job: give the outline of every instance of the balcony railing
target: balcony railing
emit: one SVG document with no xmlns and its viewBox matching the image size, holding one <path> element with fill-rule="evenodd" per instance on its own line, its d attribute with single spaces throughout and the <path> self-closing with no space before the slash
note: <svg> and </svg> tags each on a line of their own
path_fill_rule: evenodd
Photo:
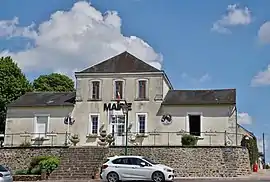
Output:
<svg viewBox="0 0 270 182">
<path fill-rule="evenodd" d="M 137 133 L 129 132 L 128 135 L 128 145 L 155 146 L 181 146 L 182 144 L 182 136 L 186 134 L 191 134 L 188 132 L 182 131 L 180 132 L 153 132 Z M 197 145 L 200 146 L 240 146 L 241 140 L 243 136 L 243 134 L 230 133 L 225 131 L 226 132 L 200 132 L 197 137 Z M 113 144 L 117 146 L 121 146 L 125 145 L 126 134 L 124 133 L 113 133 L 112 135 L 114 136 L 115 140 Z"/>
<path fill-rule="evenodd" d="M 66 133 L 15 133 L 5 134 L 4 141 L 4 147 L 14 147 L 41 146 L 67 146 L 71 145 L 69 138 L 70 134 Z M 132 132 L 128 132 L 128 145 L 131 146 L 181 146 L 182 136 L 190 133 L 183 131 L 179 132 L 148 132 L 142 133 Z M 198 146 L 240 146 L 243 134 L 230 133 L 231 132 L 200 132 L 198 137 L 196 136 L 198 140 L 197 143 Z M 114 142 L 110 145 L 121 146 L 125 146 L 125 141 L 126 137 L 125 132 L 120 133 L 111 133 L 114 137 Z M 79 136 L 80 140 L 80 143 L 92 145 L 97 145 L 97 141 L 99 136 L 92 137 L 90 141 L 91 142 L 87 141 L 87 135 L 84 136 L 80 134 Z"/>
<path fill-rule="evenodd" d="M 67 146 L 68 144 L 68 137 L 70 135 L 66 132 L 67 133 L 58 133 L 54 132 L 50 133 L 28 133 L 24 132 L 26 133 L 15 133 L 5 134 L 4 141 L 4 147 L 15 147 L 22 146 L 20 147 L 37 146 Z"/>
</svg>

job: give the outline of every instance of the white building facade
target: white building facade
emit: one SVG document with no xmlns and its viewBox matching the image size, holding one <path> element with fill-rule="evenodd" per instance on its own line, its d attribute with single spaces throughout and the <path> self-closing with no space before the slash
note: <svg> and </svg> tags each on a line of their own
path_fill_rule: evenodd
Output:
<svg viewBox="0 0 270 182">
<path fill-rule="evenodd" d="M 184 133 L 195 135 L 199 137 L 198 145 L 235 145 L 239 144 L 241 136 L 238 132 L 237 128 L 236 107 L 236 89 L 203 90 L 174 90 L 165 72 L 157 69 L 140 60 L 127 52 L 124 52 L 120 54 L 75 74 L 76 78 L 76 93 L 27 93 L 9 105 L 8 109 L 6 127 L 5 146 L 18 145 L 22 142 L 28 140 L 34 144 L 36 136 L 41 136 L 45 139 L 41 145 L 55 145 L 68 142 L 64 133 L 78 134 L 80 139 L 78 145 L 97 145 L 98 138 L 101 126 L 107 133 L 111 133 L 115 139 L 114 145 L 125 145 L 126 125 L 127 121 L 130 130 L 128 136 L 128 145 L 181 145 L 181 137 Z M 127 115 L 123 113 L 121 106 L 124 102 L 128 102 L 129 110 Z M 71 122 L 67 124 L 66 116 L 70 116 Z M 53 142 L 50 138 L 54 138 Z"/>
</svg>

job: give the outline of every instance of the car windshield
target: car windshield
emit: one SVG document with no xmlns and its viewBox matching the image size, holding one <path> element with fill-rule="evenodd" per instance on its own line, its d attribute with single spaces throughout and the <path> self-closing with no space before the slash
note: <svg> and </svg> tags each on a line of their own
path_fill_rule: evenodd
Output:
<svg viewBox="0 0 270 182">
<path fill-rule="evenodd" d="M 154 165 L 159 164 L 157 162 L 153 162 L 155 161 L 148 159 L 150 158 L 145 157 L 141 158 L 143 159 L 150 163 Z"/>
<path fill-rule="evenodd" d="M 4 166 L 0 165 L 0 172 L 8 172 L 8 171 Z"/>
</svg>

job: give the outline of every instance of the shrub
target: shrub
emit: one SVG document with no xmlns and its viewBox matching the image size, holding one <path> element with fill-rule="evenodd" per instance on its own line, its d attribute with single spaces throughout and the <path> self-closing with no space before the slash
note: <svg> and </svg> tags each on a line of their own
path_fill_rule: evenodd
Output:
<svg viewBox="0 0 270 182">
<path fill-rule="evenodd" d="M 18 170 L 14 172 L 16 173 L 14 174 L 19 175 L 27 175 L 28 174 L 28 170 Z"/>
<path fill-rule="evenodd" d="M 266 169 L 270 169 L 270 167 L 267 163 L 265 166 Z"/>
<path fill-rule="evenodd" d="M 241 146 L 246 147 L 247 147 L 249 154 L 250 164 L 251 166 L 257 162 L 258 162 L 259 154 L 258 150 L 257 141 L 256 137 L 250 138 L 247 140 L 244 138 L 247 136 L 243 136 L 241 143 Z"/>
<path fill-rule="evenodd" d="M 41 170 L 40 167 L 36 167 L 38 168 L 33 168 L 30 173 L 31 174 L 36 175 L 40 175 L 41 174 Z"/>
<path fill-rule="evenodd" d="M 58 158 L 56 157 L 50 157 L 50 158 L 40 161 L 39 163 L 41 170 L 45 170 L 47 174 L 49 174 L 57 168 L 60 162 Z"/>
<path fill-rule="evenodd" d="M 37 157 L 33 157 L 31 161 L 28 169 L 28 173 L 31 174 L 33 169 L 37 169 L 36 168 L 40 170 L 40 166 L 39 164 L 41 161 L 49 159 L 51 156 L 35 156 Z"/>
<path fill-rule="evenodd" d="M 195 146 L 196 145 L 198 140 L 197 137 L 190 135 L 186 134 L 182 136 L 182 140 L 181 141 L 183 146 Z"/>
</svg>

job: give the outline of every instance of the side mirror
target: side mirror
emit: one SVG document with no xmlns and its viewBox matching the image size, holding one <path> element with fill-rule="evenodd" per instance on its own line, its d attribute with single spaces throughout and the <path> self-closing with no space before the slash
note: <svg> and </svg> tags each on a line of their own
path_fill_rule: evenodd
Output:
<svg viewBox="0 0 270 182">
<path fill-rule="evenodd" d="M 145 162 L 141 162 L 140 165 L 142 167 L 146 166 L 146 163 Z"/>
</svg>

